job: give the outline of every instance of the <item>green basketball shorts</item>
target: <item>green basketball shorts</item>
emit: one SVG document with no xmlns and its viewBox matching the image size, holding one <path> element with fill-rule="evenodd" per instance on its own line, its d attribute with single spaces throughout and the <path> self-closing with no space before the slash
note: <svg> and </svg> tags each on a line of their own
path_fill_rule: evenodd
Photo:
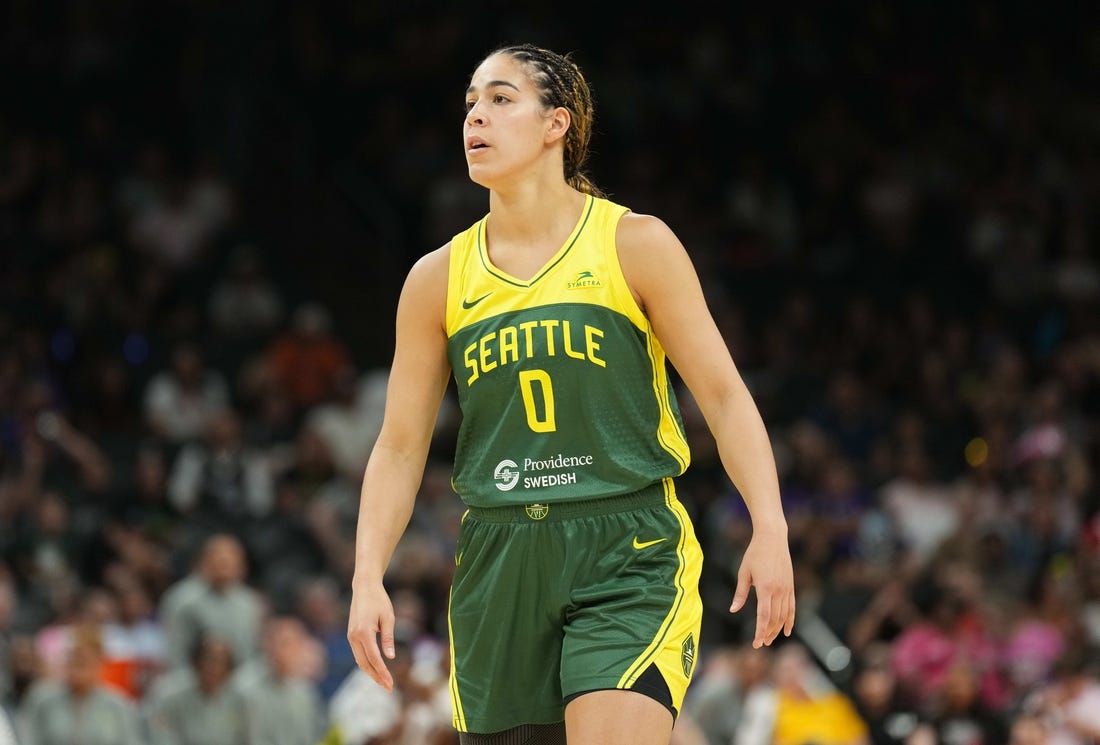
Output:
<svg viewBox="0 0 1100 745">
<path fill-rule="evenodd" d="M 492 733 L 520 725 L 561 722 L 567 701 L 586 692 L 607 689 L 633 689 L 657 700 L 678 713 L 695 666 L 702 610 L 698 587 L 703 557 L 687 513 L 675 495 L 671 478 L 631 494 L 588 501 L 493 508 L 472 508 L 465 514 L 456 547 L 456 570 L 452 586 L 449 613 L 451 660 L 450 688 L 455 727 L 459 732 Z"/>
</svg>

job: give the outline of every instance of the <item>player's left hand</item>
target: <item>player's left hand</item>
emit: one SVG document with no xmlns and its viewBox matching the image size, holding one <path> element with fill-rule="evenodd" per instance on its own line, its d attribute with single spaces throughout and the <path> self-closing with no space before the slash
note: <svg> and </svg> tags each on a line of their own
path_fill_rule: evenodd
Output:
<svg viewBox="0 0 1100 745">
<path fill-rule="evenodd" d="M 771 644 L 781 631 L 789 637 L 793 629 L 795 614 L 795 602 L 792 561 L 785 534 L 754 534 L 744 554 L 738 573 L 737 584 L 730 612 L 738 612 L 745 604 L 751 587 L 755 587 L 757 604 L 757 622 L 753 648 L 759 648 Z"/>
</svg>

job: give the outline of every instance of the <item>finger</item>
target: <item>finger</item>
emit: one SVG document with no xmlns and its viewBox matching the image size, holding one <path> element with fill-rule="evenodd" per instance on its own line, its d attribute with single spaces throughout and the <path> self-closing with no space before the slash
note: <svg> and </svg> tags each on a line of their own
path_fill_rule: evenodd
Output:
<svg viewBox="0 0 1100 745">
<path fill-rule="evenodd" d="M 381 685 L 383 684 L 378 678 L 370 659 L 367 649 L 367 645 L 362 639 L 366 636 L 360 631 L 357 631 L 348 633 L 349 644 L 352 650 L 356 663 L 360 669 Z"/>
<path fill-rule="evenodd" d="M 360 652 L 359 645 L 353 635 L 349 632 L 348 636 L 349 646 L 352 650 L 353 656 L 358 667 L 365 670 L 367 664 L 365 656 Z"/>
<path fill-rule="evenodd" d="M 384 678 L 380 679 L 368 652 L 368 642 L 364 642 L 363 638 L 371 638 L 362 632 L 358 631 L 349 633 L 348 638 L 354 657 L 359 668 L 369 675 L 376 682 L 386 688 L 386 683 Z"/>
<path fill-rule="evenodd" d="M 377 683 L 388 691 L 393 690 L 393 680 L 380 651 L 373 633 L 368 635 L 368 640 L 363 645 L 365 649 L 365 655 L 368 664 L 364 669 Z"/>
<path fill-rule="evenodd" d="M 751 575 L 743 562 L 737 576 L 737 585 L 730 609 L 731 613 L 739 611 L 745 604 L 747 600 L 751 583 Z"/>
<path fill-rule="evenodd" d="M 758 586 L 757 591 L 757 618 L 756 629 L 753 647 L 757 649 L 765 645 L 768 641 L 768 636 L 771 624 L 771 617 L 772 613 L 771 600 L 767 593 L 762 592 Z"/>
<path fill-rule="evenodd" d="M 380 635 L 381 639 L 381 648 L 384 655 L 389 659 L 395 659 L 395 653 L 394 626 L 394 622 L 391 618 L 388 622 L 384 621 L 382 627 Z"/>
<path fill-rule="evenodd" d="M 764 638 L 763 642 L 766 646 L 772 643 L 782 630 L 785 616 L 783 614 L 783 596 L 779 593 L 772 590 L 768 592 L 768 624 L 764 633 Z"/>
<path fill-rule="evenodd" d="M 782 593 L 773 591 L 771 597 L 771 613 L 767 644 L 771 644 L 778 636 L 782 629 L 787 617 L 786 607 L 787 603 L 786 593 Z"/>
<path fill-rule="evenodd" d="M 789 597 L 788 610 L 786 620 L 784 627 L 784 633 L 786 637 L 790 637 L 794 627 L 796 611 L 796 603 L 793 591 Z"/>
</svg>

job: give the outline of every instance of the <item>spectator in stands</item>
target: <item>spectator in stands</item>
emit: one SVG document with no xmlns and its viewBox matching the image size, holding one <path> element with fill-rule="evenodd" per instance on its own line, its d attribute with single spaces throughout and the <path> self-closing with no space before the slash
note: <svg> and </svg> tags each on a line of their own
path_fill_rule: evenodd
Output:
<svg viewBox="0 0 1100 745">
<path fill-rule="evenodd" d="M 347 612 L 345 603 L 339 594 L 337 583 L 327 576 L 313 576 L 302 582 L 298 592 L 297 614 L 303 619 L 307 630 L 324 651 L 325 665 L 323 676 L 318 682 L 319 691 L 323 699 L 327 702 L 340 684 L 357 665 L 346 636 Z"/>
<path fill-rule="evenodd" d="M 105 658 L 116 686 L 136 700 L 140 700 L 152 679 L 165 667 L 166 649 L 163 630 L 160 621 L 153 615 L 153 603 L 148 591 L 134 579 L 129 579 L 114 592 L 117 598 L 117 617 L 101 626 Z"/>
<path fill-rule="evenodd" d="M 184 174 L 176 173 L 169 175 L 157 199 L 136 215 L 130 226 L 129 238 L 136 251 L 154 264 L 175 272 L 184 272 L 194 269 L 199 263 L 207 258 L 213 242 L 225 226 L 226 216 L 220 208 L 211 209 L 211 205 L 200 199 L 193 182 Z"/>
<path fill-rule="evenodd" d="M 916 730 L 921 721 L 921 714 L 905 703 L 899 693 L 896 676 L 890 664 L 888 644 L 880 642 L 863 651 L 857 662 L 857 667 L 851 686 L 853 703 L 861 719 L 867 724 L 871 745 L 903 745 Z"/>
<path fill-rule="evenodd" d="M 743 731 L 744 739 L 748 739 L 750 726 L 745 710 L 754 691 L 767 682 L 771 664 L 771 650 L 726 646 L 702 653 L 699 664 L 700 668 L 685 700 L 683 711 L 704 734 L 708 743 L 733 743 L 738 732 Z M 770 733 L 770 719 L 767 728 Z"/>
<path fill-rule="evenodd" d="M 47 487 L 100 494 L 108 488 L 111 476 L 111 465 L 103 451 L 92 438 L 75 427 L 62 410 L 46 380 L 32 379 L 22 386 L 14 406 L 16 410 L 16 432 L 22 463 L 28 476 L 36 483 Z"/>
<path fill-rule="evenodd" d="M 230 391 L 224 376 L 219 370 L 207 368 L 201 348 L 193 341 L 179 341 L 172 346 L 169 366 L 154 375 L 145 388 L 143 408 L 147 425 L 153 433 L 174 445 L 180 445 L 201 438 L 215 414 L 225 409 L 230 403 Z"/>
<path fill-rule="evenodd" d="M 338 688 L 329 705 L 330 728 L 326 742 L 335 745 L 356 745 L 360 743 L 384 743 L 388 745 L 444 745 L 454 742 L 450 696 L 445 673 L 431 655 L 418 654 L 415 648 L 403 634 L 395 635 L 395 646 L 401 655 L 393 661 L 394 688 L 386 691 L 359 668 L 352 670 Z"/>
<path fill-rule="evenodd" d="M 297 411 L 302 412 L 330 397 L 333 393 L 338 375 L 347 366 L 351 359 L 349 351 L 343 341 L 334 334 L 329 310 L 317 302 L 306 302 L 294 309 L 289 328 L 275 338 L 266 349 L 265 362 L 275 379 L 289 395 Z"/>
<path fill-rule="evenodd" d="M 999 641 L 993 628 L 983 618 L 981 606 L 974 594 L 981 589 L 974 580 L 975 574 L 963 565 L 948 563 L 920 581 L 913 589 L 919 614 L 904 627 L 893 641 L 891 661 L 903 699 L 923 714 L 930 714 L 942 697 L 953 668 L 960 665 L 972 667 L 980 677 L 979 685 L 982 705 L 996 708 L 1006 704 L 1007 685 L 998 662 Z"/>
<path fill-rule="evenodd" d="M 245 583 L 247 568 L 243 545 L 237 537 L 229 534 L 217 534 L 209 537 L 202 546 L 195 569 L 165 591 L 160 601 L 159 614 L 164 629 L 168 664 L 174 667 L 186 666 L 199 636 L 205 634 L 216 635 L 229 643 L 239 664 L 251 659 L 258 653 L 259 641 L 265 610 L 261 596 Z"/>
<path fill-rule="evenodd" d="M 177 549 L 182 532 L 181 515 L 170 503 L 167 486 L 169 466 L 164 447 L 155 442 L 147 441 L 137 447 L 130 470 L 120 487 L 115 490 L 107 507 L 105 540 L 118 555 L 124 557 L 129 569 L 137 573 L 142 581 L 159 593 L 165 587 L 173 553 Z"/>
<path fill-rule="evenodd" d="M 371 375 L 369 388 L 367 381 L 362 379 L 353 365 L 349 364 L 337 371 L 334 377 L 331 397 L 311 408 L 305 415 L 304 426 L 321 437 L 336 466 L 343 475 L 357 481 L 361 479 L 367 461 L 381 428 L 381 412 L 375 401 L 371 401 L 370 394 L 376 386 L 381 387 L 384 401 L 385 382 L 388 375 L 384 373 Z"/>
<path fill-rule="evenodd" d="M 168 479 L 167 492 L 173 508 L 206 523 L 235 525 L 247 518 L 253 518 L 269 514 L 274 502 L 274 466 L 266 451 L 251 446 L 243 439 L 239 415 L 232 408 L 224 408 L 210 414 L 202 439 L 184 445 L 173 461 Z"/>
<path fill-rule="evenodd" d="M 923 444 L 911 441 L 905 444 L 897 455 L 897 475 L 882 486 L 877 497 L 882 508 L 889 517 L 895 534 L 899 538 L 908 562 L 916 567 L 926 564 L 944 540 L 955 531 L 959 519 L 957 502 L 947 485 L 937 479 L 933 471 L 933 465 Z"/>
<path fill-rule="evenodd" d="M 806 649 L 797 642 L 790 642 L 777 650 L 774 671 L 775 685 L 773 743 L 777 745 L 802 745 L 810 741 L 821 745 L 866 745 L 870 743 L 867 725 L 860 717 L 851 699 L 843 692 L 835 688 L 809 658 Z"/>
<path fill-rule="evenodd" d="M 150 737 L 158 745 L 242 745 L 247 742 L 247 713 L 243 696 L 230 682 L 235 665 L 231 645 L 215 636 L 203 633 L 196 639 L 190 666 L 172 671 L 159 680 L 147 698 L 144 716 Z"/>
<path fill-rule="evenodd" d="M 943 685 L 939 699 L 934 704 L 930 716 L 939 743 L 963 742 L 972 745 L 997 745 L 1006 741 L 1007 729 L 1000 720 L 998 710 L 987 704 L 982 695 L 981 687 L 983 671 L 969 664 L 956 664 L 949 670 Z"/>
<path fill-rule="evenodd" d="M 263 630 L 263 655 L 242 665 L 235 674 L 234 684 L 244 698 L 249 730 L 244 745 L 298 745 L 318 742 L 327 727 L 327 717 L 315 683 L 323 663 L 322 650 L 310 637 L 301 621 L 293 616 L 275 616 L 268 619 Z"/>
<path fill-rule="evenodd" d="M 1045 745 L 1087 745 L 1100 739 L 1100 680 L 1091 661 L 1078 651 L 1061 659 L 1054 677 L 1049 684 L 1036 690 L 1025 699 L 1022 708 L 1025 715 L 1030 714 L 1037 715 L 1047 730 Z"/>
<path fill-rule="evenodd" d="M 284 316 L 284 301 L 280 289 L 266 273 L 260 253 L 254 245 L 244 244 L 233 250 L 225 271 L 214 284 L 208 302 L 208 308 L 212 329 L 221 336 L 238 344 L 250 345 L 264 340 L 276 331 Z"/>
<path fill-rule="evenodd" d="M 82 626 L 73 631 L 63 680 L 46 679 L 36 683 L 20 707 L 21 741 L 27 745 L 72 745 L 79 742 L 95 745 L 141 745 L 139 722 L 134 705 L 120 694 L 100 683 L 100 668 L 103 658 L 98 629 L 93 626 Z"/>
</svg>

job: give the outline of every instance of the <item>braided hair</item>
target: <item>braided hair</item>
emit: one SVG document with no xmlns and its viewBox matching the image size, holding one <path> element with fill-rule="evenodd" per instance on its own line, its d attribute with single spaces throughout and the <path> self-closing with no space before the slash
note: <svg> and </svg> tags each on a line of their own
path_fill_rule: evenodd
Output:
<svg viewBox="0 0 1100 745">
<path fill-rule="evenodd" d="M 589 86 L 582 72 L 570 57 L 530 44 L 525 43 L 500 47 L 489 55 L 505 54 L 521 63 L 539 91 L 541 104 L 548 108 L 562 107 L 570 111 L 571 123 L 564 140 L 564 173 L 566 182 L 580 192 L 600 197 L 606 196 L 583 170 L 588 159 L 594 116 L 594 105 Z"/>
</svg>

